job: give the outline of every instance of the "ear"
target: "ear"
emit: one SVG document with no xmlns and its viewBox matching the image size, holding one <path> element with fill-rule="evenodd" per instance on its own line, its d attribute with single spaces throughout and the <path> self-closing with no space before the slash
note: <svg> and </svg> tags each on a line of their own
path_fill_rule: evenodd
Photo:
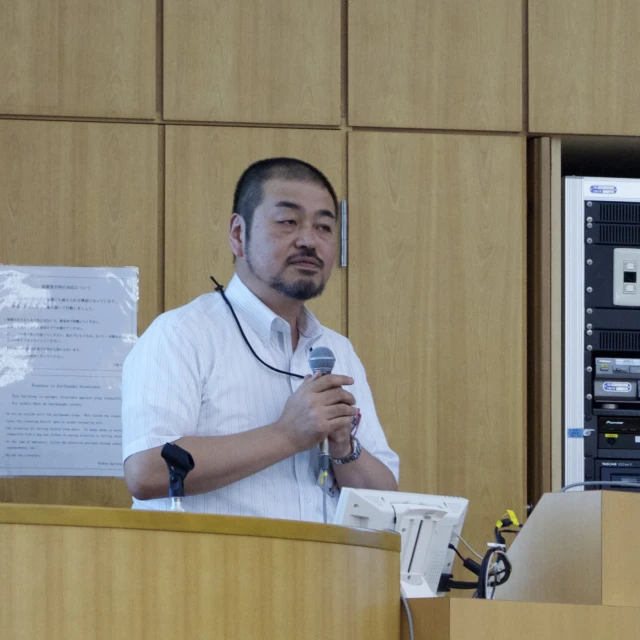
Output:
<svg viewBox="0 0 640 640">
<path fill-rule="evenodd" d="M 230 222 L 229 237 L 229 243 L 233 253 L 236 258 L 244 258 L 245 230 L 245 221 L 239 214 L 234 213 L 231 218 Z"/>
</svg>

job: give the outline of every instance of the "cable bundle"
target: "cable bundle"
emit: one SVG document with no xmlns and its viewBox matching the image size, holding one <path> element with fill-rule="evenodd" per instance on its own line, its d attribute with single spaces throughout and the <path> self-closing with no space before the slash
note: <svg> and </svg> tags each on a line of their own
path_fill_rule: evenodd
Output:
<svg viewBox="0 0 640 640">
<path fill-rule="evenodd" d="M 464 558 L 453 544 L 449 545 L 462 561 L 465 568 L 477 576 L 477 581 L 455 581 L 452 574 L 442 574 L 438 588 L 438 592 L 447 592 L 453 589 L 475 589 L 473 598 L 484 599 L 493 599 L 497 587 L 507 582 L 512 572 L 512 567 L 506 552 L 506 542 L 503 534 L 508 533 L 517 534 L 522 526 L 512 510 L 507 510 L 500 520 L 498 520 L 494 529 L 495 542 L 488 543 L 488 548 L 483 557 L 472 549 L 464 539 L 460 539 L 481 562 L 479 563 L 471 558 Z"/>
</svg>

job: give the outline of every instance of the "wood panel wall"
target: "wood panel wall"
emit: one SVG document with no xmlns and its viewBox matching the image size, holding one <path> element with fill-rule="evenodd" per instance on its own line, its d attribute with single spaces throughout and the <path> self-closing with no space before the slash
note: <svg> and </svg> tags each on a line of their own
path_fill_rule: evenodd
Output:
<svg viewBox="0 0 640 640">
<path fill-rule="evenodd" d="M 156 112 L 156 5 L 148 0 L 3 0 L 0 9 L 0 113 L 27 115 L 154 119 Z"/>
<path fill-rule="evenodd" d="M 168 308 L 175 308 L 212 289 L 210 273 L 220 282 L 228 282 L 233 274 L 233 264 L 228 242 L 229 221 L 232 210 L 235 183 L 242 172 L 254 159 L 272 156 L 291 156 L 319 164 L 335 188 L 338 198 L 346 197 L 343 183 L 345 152 L 345 133 L 335 130 L 246 127 L 215 127 L 168 125 L 166 129 L 166 204 L 165 303 Z M 343 313 L 346 289 L 342 272 L 337 265 L 325 291 L 320 298 L 311 302 L 310 306 L 326 326 L 338 331 L 346 332 L 346 318 Z"/>
<path fill-rule="evenodd" d="M 640 96 L 636 88 L 640 80 L 640 68 L 637 63 L 640 46 L 638 27 L 640 19 L 640 4 L 635 0 L 561 0 L 530 0 L 529 13 L 529 68 L 530 128 L 532 132 L 584 134 L 640 135 Z"/>
<path fill-rule="evenodd" d="M 356 126 L 503 131 L 520 131 L 522 127 L 522 34 L 523 15 L 521 3 L 510 0 L 494 0 L 479 2 L 475 0 L 402 0 L 398 2 L 383 0 L 350 0 L 349 5 L 349 85 L 349 123 Z"/>
<path fill-rule="evenodd" d="M 158 214 L 158 127 L 137 124 L 1 119 L 0 124 L 0 206 L 3 232 L 0 236 L 0 254 L 4 264 L 43 264 L 77 266 L 138 266 L 140 272 L 139 329 L 144 330 L 162 309 L 160 256 L 163 233 Z"/>
<path fill-rule="evenodd" d="M 349 276 L 349 332 L 355 348 L 361 355 L 377 398 L 379 415 L 392 445 L 401 453 L 401 486 L 432 493 L 470 497 L 470 516 L 465 528 L 475 540 L 487 535 L 485 516 L 500 504 L 521 507 L 525 489 L 525 437 L 523 416 L 525 409 L 525 302 L 524 199 L 522 188 L 525 166 L 524 141 L 521 137 L 438 134 L 407 135 L 394 132 L 352 132 L 349 151 L 351 166 L 349 190 L 352 210 L 351 226 L 358 241 L 353 243 Z"/>
<path fill-rule="evenodd" d="M 524 146 L 533 132 L 611 134 L 635 132 L 634 52 L 638 45 L 631 32 L 638 10 L 634 0 L 612 0 L 604 9 L 594 0 L 498 0 L 449 2 L 445 0 L 324 0 L 4 0 L 0 14 L 0 261 L 24 264 L 137 265 L 141 271 L 140 332 L 157 314 L 207 290 L 209 272 L 228 279 L 232 262 L 224 241 L 234 181 L 248 162 L 271 154 L 295 154 L 321 167 L 350 204 L 349 268 L 336 268 L 330 290 L 315 308 L 325 323 L 350 335 L 368 368 L 380 415 L 402 460 L 402 488 L 407 491 L 463 494 L 471 500 L 469 535 L 479 546 L 490 536 L 493 524 L 506 507 L 524 510 L 526 409 L 523 390 L 535 374 L 526 363 L 526 247 Z M 105 479 L 1 479 L 0 501 L 128 505 L 122 481 Z"/>
<path fill-rule="evenodd" d="M 164 117 L 169 120 L 324 125 L 340 125 L 340 54 L 340 28 L 341 4 L 339 0 L 215 0 L 164 0 Z"/>
</svg>

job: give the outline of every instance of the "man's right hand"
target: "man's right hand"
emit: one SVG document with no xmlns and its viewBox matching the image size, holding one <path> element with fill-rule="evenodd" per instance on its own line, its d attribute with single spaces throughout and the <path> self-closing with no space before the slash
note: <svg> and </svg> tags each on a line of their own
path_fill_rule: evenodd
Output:
<svg viewBox="0 0 640 640">
<path fill-rule="evenodd" d="M 276 423 L 298 452 L 307 450 L 317 445 L 335 431 L 342 429 L 349 429 L 353 418 L 357 413 L 354 396 L 341 387 L 353 384 L 353 379 L 346 376 L 330 374 L 322 376 L 318 371 L 312 376 L 306 376 L 302 384 L 287 400 L 281 418 Z"/>
</svg>

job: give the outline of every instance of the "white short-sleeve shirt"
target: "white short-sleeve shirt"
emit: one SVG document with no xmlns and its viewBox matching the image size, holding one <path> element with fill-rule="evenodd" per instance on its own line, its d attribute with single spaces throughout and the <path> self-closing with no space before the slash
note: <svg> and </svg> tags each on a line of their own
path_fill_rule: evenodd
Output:
<svg viewBox="0 0 640 640">
<path fill-rule="evenodd" d="M 137 342 L 124 363 L 122 388 L 123 460 L 134 454 L 188 436 L 215 436 L 236 434 L 273 423 L 280 418 L 286 401 L 303 381 L 270 370 L 255 359 L 243 339 L 228 307 L 219 292 L 202 295 L 188 304 L 159 316 Z M 355 382 L 349 388 L 362 415 L 357 435 L 362 447 L 386 465 L 398 480 L 399 458 L 389 447 L 378 419 L 364 369 L 348 338 L 322 326 L 306 307 L 299 322 L 300 341 L 293 353 L 289 325 L 261 302 L 243 283 L 238 276 L 234 276 L 225 291 L 253 348 L 263 360 L 276 368 L 304 375 L 311 373 L 308 361 L 309 351 L 316 346 L 329 347 L 337 357 L 333 373 L 351 376 Z M 284 460 L 248 477 L 211 492 L 183 498 L 183 506 L 187 511 L 322 522 L 322 490 L 317 483 L 319 467 L 318 446 Z M 134 508 L 168 510 L 171 502 L 166 498 L 146 501 L 134 500 Z M 328 500 L 329 518 L 334 515 L 338 494 Z"/>
</svg>

